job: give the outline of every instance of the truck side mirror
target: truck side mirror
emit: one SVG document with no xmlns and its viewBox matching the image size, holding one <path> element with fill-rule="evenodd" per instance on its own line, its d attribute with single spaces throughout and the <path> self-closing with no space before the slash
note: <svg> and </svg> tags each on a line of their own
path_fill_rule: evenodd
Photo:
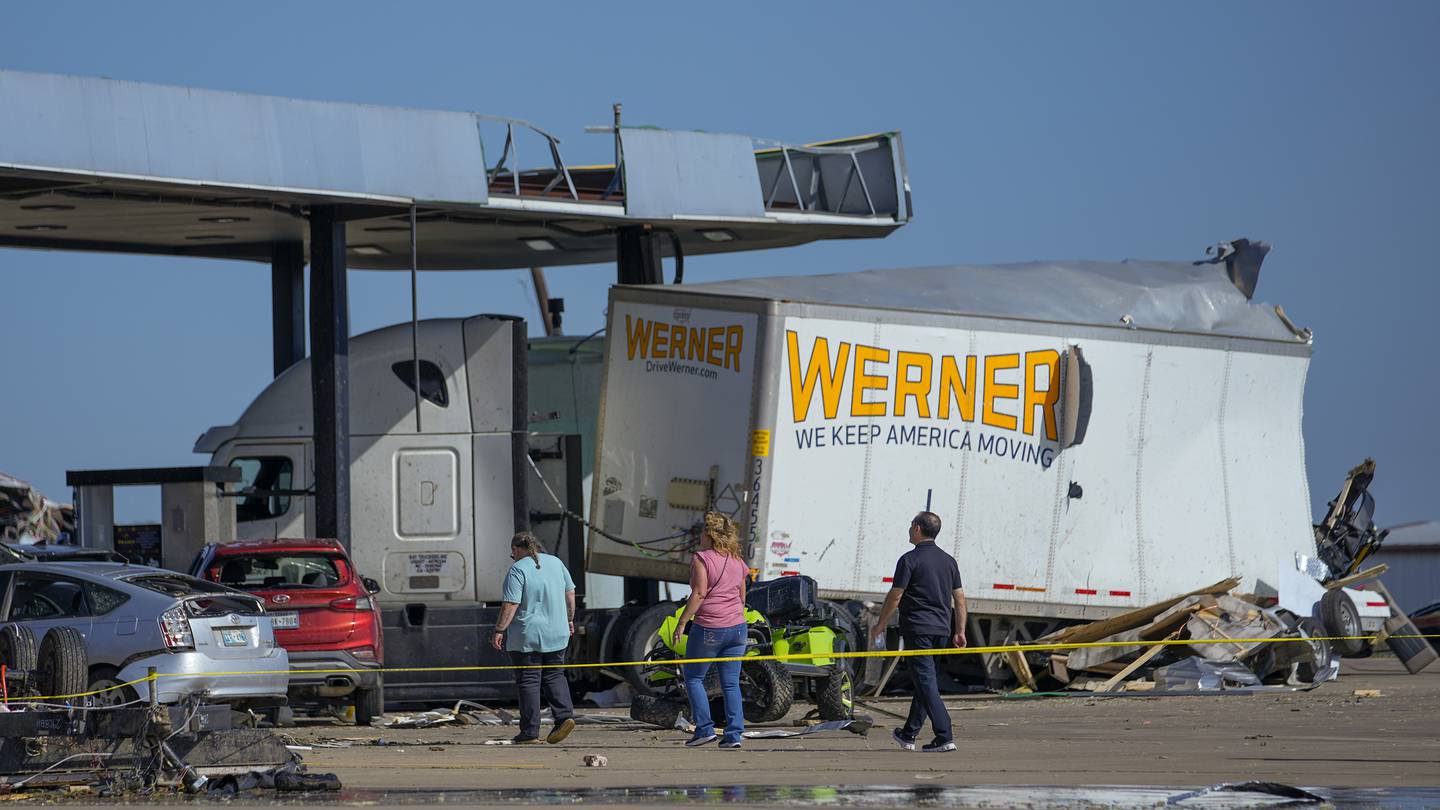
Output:
<svg viewBox="0 0 1440 810">
<path fill-rule="evenodd" d="M 368 593 L 373 595 L 379 593 L 381 589 L 380 584 L 375 579 L 367 577 L 362 577 L 361 580 Z"/>
</svg>

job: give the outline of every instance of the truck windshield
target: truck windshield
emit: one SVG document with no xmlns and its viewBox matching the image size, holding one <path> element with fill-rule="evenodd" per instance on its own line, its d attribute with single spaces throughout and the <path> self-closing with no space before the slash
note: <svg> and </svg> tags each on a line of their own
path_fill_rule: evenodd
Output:
<svg viewBox="0 0 1440 810">
<path fill-rule="evenodd" d="M 234 556 L 226 556 L 215 561 L 208 572 L 209 577 L 227 586 L 247 590 L 313 588 L 331 588 L 342 584 L 345 578 L 344 564 L 337 556 L 323 553 L 293 553 Z"/>
</svg>

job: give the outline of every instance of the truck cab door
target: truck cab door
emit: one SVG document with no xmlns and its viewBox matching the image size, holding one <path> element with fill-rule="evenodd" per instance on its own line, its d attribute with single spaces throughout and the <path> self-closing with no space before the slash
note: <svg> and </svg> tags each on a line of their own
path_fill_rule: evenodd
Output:
<svg viewBox="0 0 1440 810">
<path fill-rule="evenodd" d="M 241 469 L 241 481 L 235 488 L 243 493 L 236 500 L 237 540 L 311 536 L 306 533 L 307 498 L 297 493 L 308 488 L 309 475 L 305 445 L 300 443 L 280 444 L 241 444 L 222 452 L 221 464 Z"/>
</svg>

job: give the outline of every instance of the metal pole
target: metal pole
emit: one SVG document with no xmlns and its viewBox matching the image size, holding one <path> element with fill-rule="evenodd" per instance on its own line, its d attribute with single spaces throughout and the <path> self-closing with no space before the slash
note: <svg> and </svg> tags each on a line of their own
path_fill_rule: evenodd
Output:
<svg viewBox="0 0 1440 810">
<path fill-rule="evenodd" d="M 549 308 L 548 286 L 545 279 L 543 267 L 533 266 L 530 269 L 535 293 L 543 327 L 546 336 L 557 334 Z"/>
<path fill-rule="evenodd" d="M 416 427 L 417 434 L 422 433 L 420 374 L 418 351 L 418 279 L 416 207 L 412 204 L 409 214 L 410 236 L 410 273 L 412 348 L 412 365 Z"/>
<path fill-rule="evenodd" d="M 618 183 L 617 187 L 624 191 L 623 173 L 621 169 L 622 152 L 621 145 L 621 120 L 622 104 L 617 102 L 613 106 L 614 149 L 615 155 L 614 160 L 616 176 Z"/>
</svg>

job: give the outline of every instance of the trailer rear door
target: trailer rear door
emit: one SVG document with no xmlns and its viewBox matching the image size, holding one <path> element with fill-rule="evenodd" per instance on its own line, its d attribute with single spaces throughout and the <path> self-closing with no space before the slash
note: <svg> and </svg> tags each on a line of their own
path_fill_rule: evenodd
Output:
<svg viewBox="0 0 1440 810">
<path fill-rule="evenodd" d="M 755 314 L 612 299 L 599 431 L 599 451 L 592 503 L 593 522 L 629 543 L 619 543 L 591 532 L 589 571 L 676 580 L 686 579 L 691 529 L 696 526 L 708 504 L 739 519 L 747 486 L 748 438 L 752 415 L 758 318 Z"/>
</svg>

